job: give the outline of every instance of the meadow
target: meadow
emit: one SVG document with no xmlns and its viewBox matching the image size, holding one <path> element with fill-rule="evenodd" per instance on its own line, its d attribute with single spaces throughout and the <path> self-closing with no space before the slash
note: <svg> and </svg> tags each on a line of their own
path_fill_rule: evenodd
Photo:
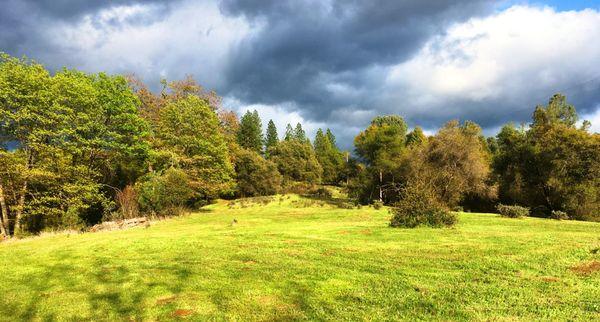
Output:
<svg viewBox="0 0 600 322">
<path fill-rule="evenodd" d="M 439 229 L 429 228 L 401 229 L 388 227 L 390 214 L 385 208 L 377 210 L 371 207 L 346 209 L 333 202 L 303 198 L 295 194 L 236 201 L 220 201 L 192 214 L 155 222 L 149 227 L 106 232 L 50 235 L 0 243 L 0 320 L 8 320 L 271 320 L 578 320 L 600 320 L 600 223 L 552 220 L 535 218 L 509 219 L 493 214 L 460 213 L 456 227 Z"/>
</svg>

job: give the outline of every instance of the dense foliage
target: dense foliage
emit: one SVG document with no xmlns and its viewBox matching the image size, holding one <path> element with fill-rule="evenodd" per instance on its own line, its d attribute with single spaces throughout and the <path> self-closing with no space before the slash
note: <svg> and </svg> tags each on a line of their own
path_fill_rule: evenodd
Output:
<svg viewBox="0 0 600 322">
<path fill-rule="evenodd" d="M 356 158 L 340 150 L 332 131 L 318 129 L 312 145 L 301 123 L 287 126 L 281 141 L 274 121 L 269 121 L 264 135 L 258 111 L 246 112 L 239 121 L 236 114 L 223 108 L 221 100 L 214 92 L 205 90 L 190 77 L 177 81 L 161 81 L 162 89 L 155 93 L 137 78 L 86 73 L 64 69 L 52 74 L 35 62 L 3 55 L 0 59 L 0 235 L 5 237 L 56 229 L 81 229 L 105 220 L 151 214 L 169 215 L 206 204 L 217 198 L 271 195 L 280 192 L 311 192 L 321 183 L 345 186 L 350 196 L 361 203 L 392 206 L 392 226 L 413 227 L 423 225 L 439 227 L 454 224 L 455 218 L 447 209 L 491 211 L 500 203 L 529 208 L 532 215 L 561 219 L 600 220 L 600 135 L 589 133 L 589 121 L 580 126 L 575 108 L 560 94 L 554 95 L 546 106 L 536 107 L 531 125 L 518 128 L 508 123 L 495 137 L 485 138 L 479 126 L 472 122 L 450 121 L 430 137 L 418 125 L 410 130 L 400 115 L 377 116 L 354 140 Z M 509 208 L 497 206 L 503 214 Z"/>
</svg>

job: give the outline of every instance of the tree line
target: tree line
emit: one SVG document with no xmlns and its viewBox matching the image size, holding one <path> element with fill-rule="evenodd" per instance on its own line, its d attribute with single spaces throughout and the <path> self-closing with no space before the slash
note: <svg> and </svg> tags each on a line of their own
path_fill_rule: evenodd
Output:
<svg viewBox="0 0 600 322">
<path fill-rule="evenodd" d="M 553 96 L 548 105 L 536 107 L 529 126 L 506 125 L 496 137 L 485 138 L 479 126 L 472 122 L 450 121 L 434 135 L 427 137 L 419 126 L 409 131 L 406 122 L 398 115 L 378 116 L 354 140 L 354 155 L 339 149 L 334 134 L 328 129 L 319 129 L 311 142 L 301 124 L 288 125 L 281 137 L 272 119 L 264 126 L 257 111 L 249 111 L 240 117 L 224 108 L 218 94 L 206 90 L 190 77 L 177 81 L 161 81 L 161 90 L 155 93 L 134 76 L 95 74 L 66 69 L 51 73 L 38 63 L 1 54 L 0 59 L 0 231 L 1 236 L 23 235 L 57 229 L 83 229 L 98 222 L 145 215 L 166 216 L 204 205 L 217 198 L 251 197 L 287 192 L 307 193 L 320 184 L 341 185 L 358 202 L 391 205 L 396 210 L 390 224 L 409 226 L 429 221 L 431 225 L 450 224 L 455 220 L 448 210 L 490 211 L 498 204 L 517 204 L 531 208 L 534 215 L 545 216 L 556 210 L 565 211 L 572 219 L 598 220 L 600 212 L 600 135 L 589 133 L 589 121 L 578 127 L 576 110 L 560 95 Z"/>
</svg>

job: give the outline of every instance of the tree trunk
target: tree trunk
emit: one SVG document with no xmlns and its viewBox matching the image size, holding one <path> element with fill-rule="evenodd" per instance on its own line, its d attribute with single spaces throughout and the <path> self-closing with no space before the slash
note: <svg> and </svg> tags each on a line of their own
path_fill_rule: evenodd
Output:
<svg viewBox="0 0 600 322">
<path fill-rule="evenodd" d="M 2 183 L 0 181 L 0 211 L 1 215 L 0 222 L 0 234 L 4 237 L 8 237 L 10 233 L 9 229 L 8 212 L 4 195 L 4 192 Z"/>
<path fill-rule="evenodd" d="M 33 156 L 31 152 L 29 152 L 27 164 L 27 170 L 26 174 L 25 179 L 22 186 L 21 191 L 15 213 L 15 223 L 13 235 L 18 235 L 21 231 L 21 221 L 24 209 L 26 194 L 27 194 L 28 182 L 27 176 L 29 175 L 29 171 L 32 167 L 33 161 Z"/>
<path fill-rule="evenodd" d="M 382 185 L 383 179 L 382 170 L 380 170 L 379 173 L 379 201 L 382 202 L 383 202 L 383 194 Z"/>
<path fill-rule="evenodd" d="M 21 220 L 24 208 L 25 201 L 25 197 L 27 192 L 28 182 L 26 179 L 23 183 L 23 184 L 17 207 L 15 214 L 15 218 L 14 235 L 18 235 L 20 233 L 21 227 Z"/>
</svg>

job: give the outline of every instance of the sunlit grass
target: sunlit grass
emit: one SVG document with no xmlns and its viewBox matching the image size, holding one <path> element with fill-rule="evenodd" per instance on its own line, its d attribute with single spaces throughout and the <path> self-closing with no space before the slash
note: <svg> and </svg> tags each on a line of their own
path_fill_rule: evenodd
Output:
<svg viewBox="0 0 600 322">
<path fill-rule="evenodd" d="M 460 214 L 459 225 L 449 229 L 394 229 L 387 226 L 389 215 L 387 211 L 364 207 L 360 209 L 339 209 L 327 203 L 303 199 L 296 196 L 282 196 L 270 201 L 229 204 L 225 201 L 207 207 L 204 212 L 154 223 L 151 227 L 109 232 L 49 236 L 0 244 L 0 320 L 38 319 L 45 320 L 165 320 L 177 318 L 231 320 L 395 320 L 399 319 L 476 320 L 588 320 L 600 319 L 600 272 L 577 270 L 577 266 L 600 261 L 600 223 L 557 221 L 531 218 L 509 219 L 487 214 Z"/>
</svg>

